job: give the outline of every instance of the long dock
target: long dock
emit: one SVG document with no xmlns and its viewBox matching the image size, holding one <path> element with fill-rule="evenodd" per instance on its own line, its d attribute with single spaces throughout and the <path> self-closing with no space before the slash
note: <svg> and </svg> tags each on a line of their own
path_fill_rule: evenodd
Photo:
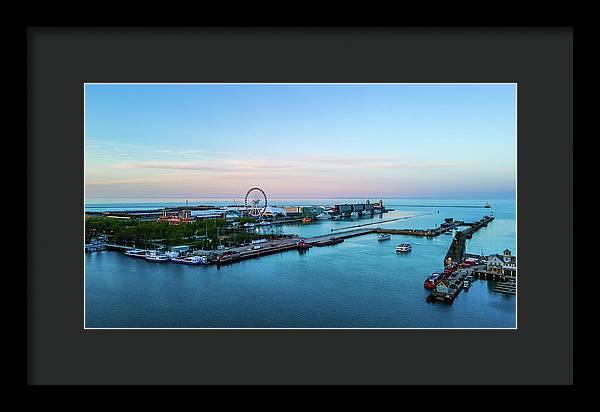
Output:
<svg viewBox="0 0 600 412">
<path fill-rule="evenodd" d="M 441 225 L 435 228 L 431 229 L 392 229 L 378 228 L 373 231 L 379 233 L 394 234 L 415 236 L 426 237 L 435 237 L 450 231 L 462 225 L 464 223 L 461 221 L 455 221 L 450 224 L 446 225 Z"/>
<path fill-rule="evenodd" d="M 438 212 L 429 212 L 431 213 L 427 213 L 416 215 L 402 217 L 378 221 L 374 222 L 361 224 L 339 228 L 335 228 L 331 229 L 332 232 L 337 231 L 341 231 L 349 229 L 363 227 L 383 224 L 396 221 L 425 216 L 428 215 L 435 214 Z"/>
<path fill-rule="evenodd" d="M 298 249 L 298 244 L 294 242 L 292 243 L 284 243 L 279 245 L 273 246 L 267 248 L 263 248 L 255 250 L 248 250 L 229 255 L 218 255 L 215 257 L 210 259 L 210 262 L 218 265 L 222 265 L 236 262 L 242 260 L 248 259 L 285 251 Z"/>
<path fill-rule="evenodd" d="M 461 263 L 465 258 L 466 254 L 466 239 L 470 239 L 474 233 L 486 226 L 495 218 L 491 216 L 486 216 L 478 221 L 471 223 L 464 223 L 462 224 L 470 227 L 465 230 L 457 232 L 454 237 L 446 255 L 444 259 L 444 265 L 447 266 L 455 262 Z"/>
</svg>

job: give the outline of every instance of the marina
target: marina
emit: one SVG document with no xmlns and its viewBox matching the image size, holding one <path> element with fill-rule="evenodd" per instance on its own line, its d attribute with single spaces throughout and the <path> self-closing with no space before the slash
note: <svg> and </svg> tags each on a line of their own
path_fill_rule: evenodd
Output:
<svg viewBox="0 0 600 412">
<path fill-rule="evenodd" d="M 181 256 L 177 253 L 171 252 L 173 256 L 154 250 L 149 251 L 111 244 L 101 244 L 100 246 L 113 250 L 125 250 L 125 256 L 141 257 L 150 262 L 185 264 L 189 265 L 212 264 L 219 266 L 268 255 L 294 250 L 304 251 L 313 246 L 322 247 L 343 243 L 345 239 L 376 233 L 378 241 L 390 240 L 392 234 L 396 235 L 424 237 L 432 238 L 444 234 L 455 233 L 444 259 L 444 269 L 442 273 L 435 273 L 425 279 L 424 288 L 432 292 L 426 298 L 427 302 L 440 301 L 451 304 L 462 290 L 468 290 L 477 278 L 500 279 L 503 283 L 497 283 L 493 289 L 495 292 L 516 295 L 516 282 L 506 282 L 506 277 L 481 265 L 482 257 L 466 253 L 466 242 L 475 233 L 493 221 L 495 217 L 487 216 L 470 223 L 452 218 L 445 218 L 444 222 L 432 229 L 384 229 L 379 226 L 375 228 L 367 228 L 371 225 L 398 221 L 425 215 L 409 216 L 340 228 L 331 228 L 332 232 L 339 230 L 335 236 L 321 235 L 305 238 L 290 236 L 280 239 L 264 239 L 253 241 L 254 246 L 249 247 L 245 245 L 233 248 L 222 249 L 202 256 L 195 256 L 188 253 Z M 406 253 L 412 251 L 412 244 L 402 243 L 395 248 L 396 253 Z M 244 224 L 243 228 L 253 228 L 257 226 L 271 226 L 262 222 L 255 225 L 248 223 Z M 301 223 L 312 223 L 313 219 L 303 218 Z M 467 226 L 466 231 L 454 231 L 461 226 Z M 473 267 L 466 275 L 462 270 Z"/>
<path fill-rule="evenodd" d="M 493 201 L 495 221 L 480 226 L 471 239 L 465 239 L 464 270 L 471 270 L 469 279 L 464 277 L 459 293 L 450 288 L 447 295 L 424 288 L 424 280 L 432 273 L 445 271 L 444 260 L 455 236 L 422 236 L 422 232 L 445 233 L 476 226 L 468 225 L 482 220 L 480 208 L 443 208 L 438 205 L 425 213 L 402 208 L 392 203 L 394 211 L 388 213 L 388 218 L 367 217 L 361 224 L 373 223 L 367 226 L 354 227 L 345 220 L 321 219 L 309 224 L 290 222 L 282 225 L 256 226 L 251 231 L 258 234 L 278 233 L 279 237 L 254 244 L 195 252 L 187 250 L 179 260 L 192 253 L 207 257 L 205 264 L 179 264 L 171 258 L 170 262 L 161 264 L 145 261 L 145 249 L 106 241 L 104 251 L 86 254 L 87 299 L 93 301 L 107 295 L 98 288 L 106 276 L 124 288 L 143 291 L 152 285 L 154 279 L 162 285 L 160 289 L 140 295 L 141 302 L 132 308 L 128 296 L 114 290 L 110 302 L 128 307 L 127 316 L 118 319 L 110 314 L 122 313 L 109 303 L 100 310 L 88 313 L 86 318 L 89 325 L 129 326 L 134 325 L 173 326 L 172 317 L 168 319 L 152 308 L 160 308 L 158 295 L 185 292 L 182 303 L 194 317 L 179 315 L 181 326 L 250 327 L 264 325 L 265 317 L 270 318 L 269 325 L 317 327 L 344 327 L 377 326 L 381 327 L 514 326 L 514 295 L 502 287 L 501 275 L 487 271 L 485 265 L 469 265 L 474 260 L 480 261 L 489 254 L 499 251 L 514 237 L 504 229 L 514 229 L 511 207 L 502 209 L 502 201 Z M 241 299 L 254 308 L 249 314 L 236 313 L 236 306 L 230 306 L 229 316 L 219 315 L 224 299 Z M 251 296 L 273 295 L 264 288 L 275 288 L 279 300 L 296 304 L 288 308 L 277 305 L 277 312 L 270 312 L 271 303 L 255 301 Z M 318 315 L 315 311 L 324 302 L 336 302 L 344 308 L 343 312 Z M 359 302 L 379 290 L 377 303 L 370 301 L 368 313 Z M 343 238 L 343 242 L 325 247 L 314 247 L 315 243 L 326 241 L 332 237 Z M 399 243 L 410 243 L 413 250 L 408 254 L 394 252 Z M 388 234 L 393 243 L 378 240 L 378 236 Z M 373 285 L 366 289 L 357 286 L 368 280 Z M 451 308 L 455 315 L 448 317 L 444 308 Z M 148 286 L 125 285 L 143 281 Z M 372 267 L 382 268 L 383 272 L 372 272 Z M 334 292 L 344 303 L 329 295 Z M 99 279 L 95 267 L 104 274 Z M 201 302 L 213 309 L 202 309 Z M 313 280 L 305 284 L 308 275 Z M 452 229 L 447 227 L 450 217 Z"/>
</svg>

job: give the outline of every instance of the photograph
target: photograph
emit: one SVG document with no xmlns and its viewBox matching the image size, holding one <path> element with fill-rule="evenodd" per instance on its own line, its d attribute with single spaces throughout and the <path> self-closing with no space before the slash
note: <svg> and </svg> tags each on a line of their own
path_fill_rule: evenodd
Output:
<svg viewBox="0 0 600 412">
<path fill-rule="evenodd" d="M 517 232 L 517 83 L 83 83 L 84 194 L 83 295 L 83 329 L 518 329 Z"/>
</svg>

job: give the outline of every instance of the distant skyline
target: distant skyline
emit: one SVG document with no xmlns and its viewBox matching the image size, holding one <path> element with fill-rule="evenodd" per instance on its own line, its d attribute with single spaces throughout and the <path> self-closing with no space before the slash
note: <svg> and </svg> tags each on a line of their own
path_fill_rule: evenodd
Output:
<svg viewBox="0 0 600 412">
<path fill-rule="evenodd" d="M 506 84 L 225 84 L 151 85 L 147 84 L 87 84 L 85 92 L 85 159 L 86 197 L 241 197 L 249 187 L 260 186 L 272 197 L 337 198 L 451 197 L 514 198 L 516 170 L 516 84 Z"/>
</svg>

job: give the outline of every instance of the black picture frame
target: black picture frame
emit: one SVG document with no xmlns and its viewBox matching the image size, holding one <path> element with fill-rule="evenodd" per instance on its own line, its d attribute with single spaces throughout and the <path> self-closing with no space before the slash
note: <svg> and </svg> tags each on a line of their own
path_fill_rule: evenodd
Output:
<svg viewBox="0 0 600 412">
<path fill-rule="evenodd" d="M 468 348 L 468 354 L 451 373 L 454 384 L 571 384 L 573 380 L 573 29 L 565 28 L 377 28 L 121 28 L 29 28 L 28 33 L 28 166 L 27 383 L 37 384 L 447 384 L 447 375 L 432 373 L 438 365 L 436 357 L 424 357 L 422 353 L 435 353 L 440 346 Z M 83 86 L 84 82 L 516 82 L 518 86 L 518 196 L 519 309 L 517 330 L 130 330 L 83 330 L 83 120 Z M 552 266 L 539 264 L 557 249 L 556 239 L 561 239 L 560 259 L 553 259 Z M 562 224 L 548 226 L 560 215 Z"/>
</svg>

